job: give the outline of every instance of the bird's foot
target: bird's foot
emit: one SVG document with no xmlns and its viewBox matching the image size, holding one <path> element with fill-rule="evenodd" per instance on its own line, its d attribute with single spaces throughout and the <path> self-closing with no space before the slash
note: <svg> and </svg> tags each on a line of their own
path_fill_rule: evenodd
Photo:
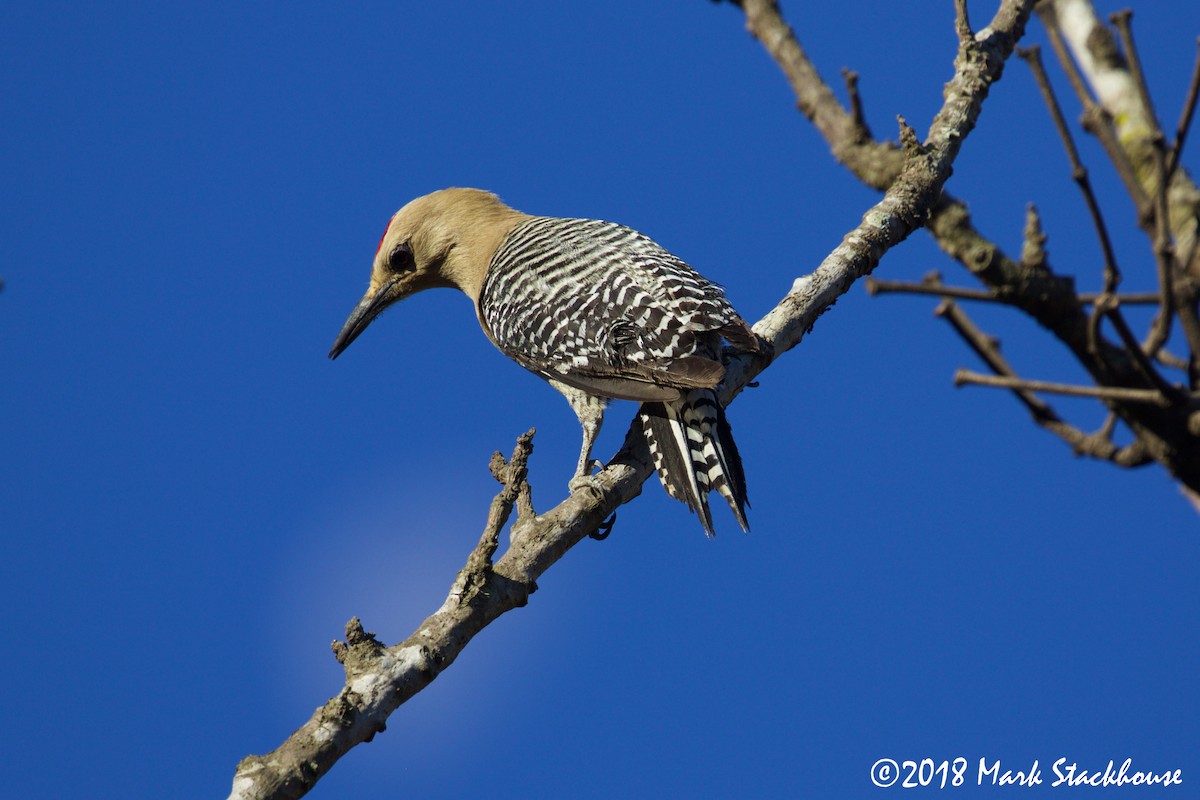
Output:
<svg viewBox="0 0 1200 800">
<path fill-rule="evenodd" d="M 592 495 L 593 499 L 598 501 L 602 499 L 603 493 L 603 488 L 597 475 L 582 472 L 569 481 L 569 489 L 572 494 L 580 491 L 584 491 Z M 601 523 L 596 530 L 588 534 L 590 538 L 601 541 L 608 537 L 616 520 L 615 511 L 609 518 Z M 591 460 L 590 469 L 603 469 L 604 465 L 596 460 Z"/>
<path fill-rule="evenodd" d="M 603 493 L 602 487 L 597 476 L 589 474 L 578 475 L 571 479 L 568 484 L 569 491 L 573 494 L 579 491 L 587 491 L 597 499 L 601 497 Z"/>
<path fill-rule="evenodd" d="M 581 462 L 577 474 L 568 483 L 569 490 L 572 494 L 582 489 L 587 490 L 597 497 L 603 493 L 597 477 L 593 472 L 604 469 L 604 465 L 600 460 L 592 459 L 585 465 Z"/>
</svg>

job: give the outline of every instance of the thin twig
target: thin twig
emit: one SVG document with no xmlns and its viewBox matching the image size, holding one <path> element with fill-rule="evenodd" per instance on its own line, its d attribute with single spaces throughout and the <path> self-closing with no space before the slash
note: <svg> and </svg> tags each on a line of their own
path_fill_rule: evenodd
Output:
<svg viewBox="0 0 1200 800">
<path fill-rule="evenodd" d="M 955 16 L 955 30 L 961 44 L 971 41 L 974 35 L 969 20 L 967 4 L 966 0 L 954 0 Z"/>
<path fill-rule="evenodd" d="M 867 293 L 872 296 L 893 293 L 899 293 L 945 297 L 977 301 L 996 302 L 1002 302 L 993 292 L 986 290 L 941 285 L 935 284 L 885 280 L 868 277 L 865 286 Z"/>
<path fill-rule="evenodd" d="M 1082 77 L 1064 42 L 1053 3 L 1044 1 L 1036 9 L 1045 27 L 1053 49 L 1071 85 L 1083 107 L 1083 124 L 1085 129 L 1097 137 L 1138 210 L 1139 225 L 1145 227 L 1150 224 L 1151 210 L 1148 198 L 1129 159 L 1128 154 L 1118 139 L 1113 128 L 1111 117 L 1105 108 L 1098 104 L 1086 87 Z"/>
<path fill-rule="evenodd" d="M 1080 188 L 1100 241 L 1104 263 L 1103 285 L 1105 293 L 1115 293 L 1121 278 L 1108 232 L 1086 169 L 1081 161 L 1057 99 L 1051 86 L 1042 61 L 1039 47 L 1033 46 L 1029 48 L 1018 48 L 1017 54 L 1029 64 L 1067 153 L 1071 169 L 1072 178 Z"/>
<path fill-rule="evenodd" d="M 1146 341 L 1145 350 L 1152 357 L 1168 340 L 1174 316 L 1175 303 L 1174 296 L 1174 253 L 1169 226 L 1168 192 L 1166 159 L 1160 138 L 1154 147 L 1155 165 L 1158 175 L 1158 184 L 1155 194 L 1155 225 L 1152 246 L 1156 264 L 1160 297 L 1160 309 L 1153 322 Z"/>
<path fill-rule="evenodd" d="M 1158 372 L 1129 327 L 1119 310 L 1119 306 L 1112 295 L 1102 294 L 1096 305 L 1097 312 L 1102 314 L 1110 321 L 1131 357 L 1139 373 L 1167 399 L 1178 399 L 1178 390 L 1171 386 Z"/>
<path fill-rule="evenodd" d="M 1057 15 L 1052 2 L 1040 2 L 1035 9 L 1043 23 L 1045 27 L 1052 46 L 1076 95 L 1085 107 L 1097 105 L 1064 43 L 1058 24 Z"/>
<path fill-rule="evenodd" d="M 1110 410 L 1100 428 L 1097 430 L 1095 435 L 1100 436 L 1110 441 L 1118 420 L 1118 416 L 1115 412 Z"/>
<path fill-rule="evenodd" d="M 1000 352 L 997 341 L 980 330 L 961 309 L 957 304 L 950 300 L 944 300 L 934 311 L 935 315 L 946 320 L 981 359 L 998 375 L 1015 378 L 1015 372 Z M 1058 422 L 1062 420 L 1047 403 L 1030 392 L 1018 388 L 1014 392 L 1039 424 L 1051 421 Z"/>
<path fill-rule="evenodd" d="M 535 429 L 531 429 L 518 437 L 511 459 L 506 461 L 498 450 L 494 453 L 488 466 L 494 477 L 505 486 L 492 500 L 484 531 L 475 551 L 468 562 L 468 567 L 491 567 L 491 560 L 498 547 L 499 535 L 519 499 L 528 500 L 530 493 L 527 481 L 527 461 L 532 452 Z M 527 510 L 523 501 L 518 508 L 519 517 Z"/>
<path fill-rule="evenodd" d="M 1193 66 L 1193 70 L 1180 118 L 1177 124 L 1175 138 L 1170 149 L 1167 166 L 1167 179 L 1170 180 L 1180 162 L 1181 155 L 1197 104 L 1197 98 L 1200 93 L 1200 37 L 1197 37 L 1197 56 Z"/>
<path fill-rule="evenodd" d="M 1128 448 L 1119 448 L 1110 440 L 1114 422 L 1107 422 L 1096 432 L 1088 434 L 1061 419 L 1050 405 L 1025 388 L 1015 387 L 1013 392 L 1029 410 L 1035 422 L 1041 427 L 1066 442 L 1077 455 L 1084 455 L 1128 467 L 1139 466 L 1151 461 L 1142 442 L 1136 439 Z M 948 321 L 967 343 L 998 375 L 1014 379 L 1016 375 L 1004 357 L 1000 354 L 998 342 L 978 328 L 965 312 L 949 299 L 942 302 L 935 313 Z M 1115 413 L 1110 413 L 1110 419 L 1115 420 Z"/>
<path fill-rule="evenodd" d="M 1096 302 L 1088 315 L 1086 326 L 1086 345 L 1093 364 L 1098 382 L 1111 382 L 1113 375 L 1113 367 L 1106 355 L 1110 347 L 1117 349 L 1103 338 L 1101 327 L 1103 316 L 1102 305 Z"/>
<path fill-rule="evenodd" d="M 955 386 L 977 385 L 1042 392 L 1046 393 L 1131 403 L 1140 403 L 1166 407 L 1168 403 L 1159 391 L 1153 390 L 1087 386 L 1023 379 L 1013 377 L 987 375 L 960 368 L 955 374 L 954 379 Z"/>
<path fill-rule="evenodd" d="M 1159 303 L 1159 295 L 1153 292 L 1129 293 L 1110 295 L 1106 295 L 1102 293 L 1083 293 L 1079 295 L 1080 302 L 1089 305 L 1093 305 L 1103 296 L 1113 297 L 1122 305 L 1147 305 Z"/>
<path fill-rule="evenodd" d="M 1124 52 L 1148 121 L 1153 125 L 1155 136 L 1160 142 L 1162 138 L 1161 127 L 1157 122 L 1131 27 L 1131 20 L 1134 12 L 1130 9 L 1124 9 L 1110 15 L 1109 19 L 1117 27 Z"/>
<path fill-rule="evenodd" d="M 866 281 L 866 290 L 871 296 L 893 293 L 900 293 L 947 297 L 964 300 L 1003 303 L 1009 302 L 992 290 L 974 289 L 964 287 L 933 285 L 926 283 L 887 280 L 868 277 Z M 1157 292 L 1121 293 L 1115 296 L 1121 305 L 1144 305 L 1159 304 L 1160 296 Z M 1092 306 L 1103 293 L 1092 292 L 1078 294 L 1079 303 Z"/>
<path fill-rule="evenodd" d="M 1188 368 L 1188 362 L 1176 355 L 1175 355 L 1164 348 L 1160 348 L 1154 357 L 1157 362 L 1168 368 L 1186 371 Z"/>
<path fill-rule="evenodd" d="M 847 89 L 850 107 L 849 111 L 854 125 L 858 132 L 861 141 L 871 141 L 873 137 L 866 123 L 862 102 L 858 87 L 859 76 L 857 72 L 848 68 L 843 68 L 841 72 Z"/>
</svg>

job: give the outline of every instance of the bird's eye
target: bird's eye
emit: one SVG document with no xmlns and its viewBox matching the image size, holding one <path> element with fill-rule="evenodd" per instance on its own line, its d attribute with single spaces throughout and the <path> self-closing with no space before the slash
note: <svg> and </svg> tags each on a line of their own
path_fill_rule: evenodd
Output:
<svg viewBox="0 0 1200 800">
<path fill-rule="evenodd" d="M 415 265 L 413 253 L 410 245 L 407 241 L 399 243 L 389 254 L 388 263 L 390 268 L 395 271 L 410 271 L 414 269 Z"/>
</svg>

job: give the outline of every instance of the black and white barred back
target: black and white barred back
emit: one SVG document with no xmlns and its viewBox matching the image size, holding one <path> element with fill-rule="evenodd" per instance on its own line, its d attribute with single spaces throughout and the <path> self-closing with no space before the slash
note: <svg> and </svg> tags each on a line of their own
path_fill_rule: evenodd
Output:
<svg viewBox="0 0 1200 800">
<path fill-rule="evenodd" d="M 725 416 L 711 388 L 719 380 L 722 337 L 745 350 L 757 349 L 757 341 L 717 287 L 648 237 L 612 222 L 534 216 L 511 231 L 492 258 L 479 298 L 479 312 L 484 329 L 501 351 L 532 371 L 599 397 L 642 400 L 639 416 L 661 481 L 670 495 L 688 504 L 700 517 L 707 534 L 713 534 L 707 492 L 716 491 L 725 497 L 743 530 L 747 528 L 744 510 L 747 500 L 742 465 Z"/>
</svg>

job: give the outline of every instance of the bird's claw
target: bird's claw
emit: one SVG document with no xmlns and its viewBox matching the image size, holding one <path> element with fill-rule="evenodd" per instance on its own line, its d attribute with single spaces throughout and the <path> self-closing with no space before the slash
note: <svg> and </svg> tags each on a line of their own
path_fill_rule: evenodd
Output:
<svg viewBox="0 0 1200 800">
<path fill-rule="evenodd" d="M 589 534 L 589 538 L 599 541 L 602 541 L 609 536 L 615 523 L 617 516 L 615 511 L 609 518 L 601 523 L 596 530 Z"/>
</svg>

